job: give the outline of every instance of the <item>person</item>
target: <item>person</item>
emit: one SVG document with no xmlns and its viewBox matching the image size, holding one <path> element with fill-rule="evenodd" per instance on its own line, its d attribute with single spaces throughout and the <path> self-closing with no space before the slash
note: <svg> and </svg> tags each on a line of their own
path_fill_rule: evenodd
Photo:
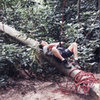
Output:
<svg viewBox="0 0 100 100">
<path fill-rule="evenodd" d="M 42 40 L 40 43 L 41 47 L 42 46 L 44 54 L 47 54 L 50 50 L 54 56 L 58 59 L 66 66 L 68 65 L 67 58 L 73 55 L 74 53 L 74 59 L 77 64 L 78 62 L 78 54 L 77 43 L 76 42 L 72 43 L 68 46 L 67 44 L 66 48 L 64 45 L 68 43 L 62 42 L 52 43 L 48 44 L 47 42 Z"/>
</svg>

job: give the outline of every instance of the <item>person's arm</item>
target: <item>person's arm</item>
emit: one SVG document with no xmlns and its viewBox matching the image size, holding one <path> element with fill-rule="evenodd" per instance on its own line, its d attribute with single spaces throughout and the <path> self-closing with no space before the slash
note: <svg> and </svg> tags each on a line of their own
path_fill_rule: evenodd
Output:
<svg viewBox="0 0 100 100">
<path fill-rule="evenodd" d="M 45 55 L 46 54 L 49 48 L 50 51 L 53 47 L 55 47 L 60 43 L 50 43 L 52 44 L 48 44 L 43 47 L 43 51 Z"/>
<path fill-rule="evenodd" d="M 54 47 L 60 44 L 58 43 L 50 43 L 50 45 L 49 43 L 47 47 L 50 48 Z"/>
<path fill-rule="evenodd" d="M 54 43 L 48 44 L 47 48 L 50 49 L 53 47 L 57 47 L 59 45 L 59 41 L 58 43 Z M 63 44 L 63 42 L 60 43 Z"/>
</svg>

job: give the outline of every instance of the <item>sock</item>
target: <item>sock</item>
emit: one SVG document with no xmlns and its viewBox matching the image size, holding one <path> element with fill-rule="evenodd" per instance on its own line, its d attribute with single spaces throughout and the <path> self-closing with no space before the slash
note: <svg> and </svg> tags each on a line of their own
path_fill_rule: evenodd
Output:
<svg viewBox="0 0 100 100">
<path fill-rule="evenodd" d="M 75 58 L 73 59 L 78 60 L 78 58 Z"/>
<path fill-rule="evenodd" d="M 62 61 L 66 60 L 64 59 L 63 57 Z"/>
</svg>

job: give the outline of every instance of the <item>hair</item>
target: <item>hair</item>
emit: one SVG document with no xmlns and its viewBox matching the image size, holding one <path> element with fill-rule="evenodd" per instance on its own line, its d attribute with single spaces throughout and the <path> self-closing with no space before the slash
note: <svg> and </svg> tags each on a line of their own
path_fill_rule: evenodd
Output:
<svg viewBox="0 0 100 100">
<path fill-rule="evenodd" d="M 41 44 L 42 40 L 40 40 L 39 43 L 39 48 L 42 49 L 43 49 L 43 46 Z"/>
<path fill-rule="evenodd" d="M 43 45 L 44 46 L 49 43 L 45 42 L 47 41 L 42 40 L 38 43 L 40 44 L 39 47 L 39 48 L 43 49 Z"/>
<path fill-rule="evenodd" d="M 43 47 L 40 43 L 39 48 L 42 49 L 43 49 Z"/>
</svg>

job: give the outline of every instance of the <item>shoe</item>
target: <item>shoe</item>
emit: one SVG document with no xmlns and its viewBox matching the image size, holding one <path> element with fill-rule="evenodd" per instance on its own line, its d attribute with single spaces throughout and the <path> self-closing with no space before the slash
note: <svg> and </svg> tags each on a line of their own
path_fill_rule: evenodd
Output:
<svg viewBox="0 0 100 100">
<path fill-rule="evenodd" d="M 63 60 L 62 63 L 66 69 L 71 69 L 71 66 L 69 66 L 67 60 Z"/>
<path fill-rule="evenodd" d="M 74 61 L 73 65 L 77 68 L 81 69 L 81 67 L 79 61 L 80 60 L 74 60 Z"/>
<path fill-rule="evenodd" d="M 75 60 L 74 62 L 75 64 L 79 64 L 79 60 Z"/>
<path fill-rule="evenodd" d="M 62 61 L 62 63 L 67 64 L 68 64 L 67 60 L 66 59 Z"/>
</svg>

